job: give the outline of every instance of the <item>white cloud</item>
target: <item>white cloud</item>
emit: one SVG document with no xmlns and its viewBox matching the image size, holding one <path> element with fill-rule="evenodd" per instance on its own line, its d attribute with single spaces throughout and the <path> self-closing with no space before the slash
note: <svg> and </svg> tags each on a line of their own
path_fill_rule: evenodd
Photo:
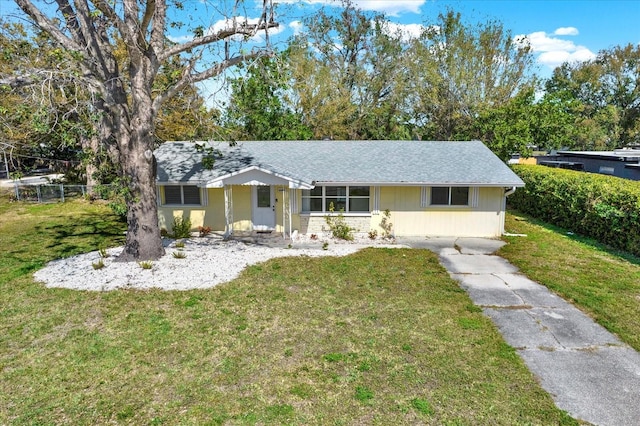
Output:
<svg viewBox="0 0 640 426">
<path fill-rule="evenodd" d="M 413 13 L 420 14 L 420 9 L 426 0 L 354 0 L 354 4 L 361 9 L 382 12 L 391 16 L 397 16 L 402 13 Z"/>
<path fill-rule="evenodd" d="M 353 0 L 353 4 L 358 8 L 368 11 L 375 11 L 384 13 L 390 16 L 397 16 L 403 13 L 414 13 L 419 14 L 421 8 L 426 2 L 426 0 Z M 277 3 L 286 4 L 298 4 L 302 3 L 311 4 L 323 4 L 333 6 L 339 6 L 342 4 L 337 0 L 277 0 Z"/>
<path fill-rule="evenodd" d="M 567 36 L 575 36 L 579 34 L 579 32 L 577 28 L 573 27 L 560 27 L 554 31 L 554 35 Z"/>
<path fill-rule="evenodd" d="M 565 62 L 583 62 L 593 59 L 597 56 L 585 46 L 577 45 L 572 41 L 564 40 L 560 38 L 548 36 L 544 31 L 530 33 L 527 35 L 519 35 L 514 38 L 518 43 L 522 43 L 522 39 L 525 37 L 534 53 L 539 53 L 537 60 L 540 64 L 544 65 L 552 69 L 560 65 Z M 554 34 L 559 35 L 559 30 L 567 30 L 571 28 L 559 28 Z M 578 29 L 573 29 L 576 35 Z M 566 31 L 569 36 L 575 34 L 568 34 L 571 31 Z"/>
<path fill-rule="evenodd" d="M 291 22 L 287 25 L 293 30 L 294 35 L 298 35 L 302 32 L 304 31 L 304 26 L 301 21 L 296 20 Z"/>
<path fill-rule="evenodd" d="M 575 44 L 571 41 L 559 39 L 561 38 L 550 37 L 543 31 L 531 33 L 525 36 L 528 40 L 533 51 L 536 52 L 544 52 L 562 50 L 571 51 L 575 49 Z M 522 36 L 516 36 L 521 38 Z"/>
<path fill-rule="evenodd" d="M 425 29 L 421 24 L 400 24 L 387 21 L 384 26 L 384 30 L 387 34 L 391 36 L 395 36 L 399 37 L 403 41 L 408 41 L 412 39 L 418 38 Z"/>
</svg>

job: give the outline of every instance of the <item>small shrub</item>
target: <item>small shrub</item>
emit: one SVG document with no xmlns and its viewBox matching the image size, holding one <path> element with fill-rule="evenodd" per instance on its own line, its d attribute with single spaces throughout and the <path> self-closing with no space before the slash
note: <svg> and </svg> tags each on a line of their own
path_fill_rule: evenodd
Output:
<svg viewBox="0 0 640 426">
<path fill-rule="evenodd" d="M 175 238 L 189 238 L 191 235 L 191 220 L 187 218 L 186 219 L 180 216 L 175 216 L 174 219 L 172 229 L 174 239 Z"/>
<path fill-rule="evenodd" d="M 178 248 L 183 248 L 185 247 L 185 243 L 182 241 L 178 241 L 175 243 L 175 247 Z"/>
<path fill-rule="evenodd" d="M 148 270 L 152 268 L 153 265 L 151 261 L 142 261 L 138 263 L 140 265 L 142 269 Z"/>
<path fill-rule="evenodd" d="M 21 171 L 14 171 L 9 174 L 10 179 L 14 180 L 14 181 L 22 179 L 24 177 L 24 173 Z"/>
<path fill-rule="evenodd" d="M 322 246 L 323 251 L 324 250 L 327 250 L 328 249 L 329 243 L 325 241 Z"/>
<path fill-rule="evenodd" d="M 98 270 L 104 268 L 105 265 L 104 262 L 102 258 L 100 258 L 97 262 L 93 262 L 92 265 L 92 266 L 94 270 Z"/>
<path fill-rule="evenodd" d="M 182 251 L 174 251 L 172 254 L 173 257 L 178 259 L 182 259 L 186 258 L 186 254 Z"/>
<path fill-rule="evenodd" d="M 377 230 L 370 230 L 368 233 L 368 237 L 372 240 L 374 240 L 376 239 L 378 234 Z"/>
<path fill-rule="evenodd" d="M 212 230 L 210 226 L 200 226 L 198 227 L 199 235 L 200 237 L 204 237 L 210 234 Z"/>
<path fill-rule="evenodd" d="M 385 239 L 389 239 L 393 238 L 393 225 L 390 220 L 391 213 L 389 209 L 385 209 L 383 213 L 383 217 L 379 225 L 382 230 L 382 237 Z"/>
<path fill-rule="evenodd" d="M 318 235 L 316 234 L 311 234 L 310 239 L 312 240 L 316 240 L 318 239 Z"/>
<path fill-rule="evenodd" d="M 98 251 L 101 258 L 104 258 L 102 259 L 109 257 L 109 255 L 106 249 L 104 248 L 100 248 Z"/>
<path fill-rule="evenodd" d="M 330 203 L 329 209 L 330 215 L 326 215 L 325 220 L 334 238 L 350 241 L 354 239 L 353 235 L 354 229 L 349 226 L 344 218 L 342 211 L 335 215 L 332 214 L 335 212 L 334 204 Z"/>
</svg>

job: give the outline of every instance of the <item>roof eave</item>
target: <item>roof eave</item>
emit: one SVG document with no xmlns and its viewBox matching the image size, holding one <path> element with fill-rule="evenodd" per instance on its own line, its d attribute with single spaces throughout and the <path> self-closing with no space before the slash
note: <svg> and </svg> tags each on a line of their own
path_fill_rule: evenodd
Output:
<svg viewBox="0 0 640 426">
<path fill-rule="evenodd" d="M 489 183 L 467 182 L 424 182 L 420 181 L 412 182 L 371 182 L 349 181 L 315 181 L 315 186 L 444 186 L 485 187 L 523 187 L 525 186 L 524 182 L 493 182 Z"/>
<path fill-rule="evenodd" d="M 288 182 L 289 188 L 302 189 L 313 189 L 314 187 L 313 183 L 294 178 L 272 170 L 257 166 L 250 166 L 243 169 L 226 174 L 213 179 L 206 182 L 203 186 L 207 188 L 221 188 L 226 185 L 225 181 L 233 177 L 252 171 L 258 171 L 270 175 Z"/>
</svg>

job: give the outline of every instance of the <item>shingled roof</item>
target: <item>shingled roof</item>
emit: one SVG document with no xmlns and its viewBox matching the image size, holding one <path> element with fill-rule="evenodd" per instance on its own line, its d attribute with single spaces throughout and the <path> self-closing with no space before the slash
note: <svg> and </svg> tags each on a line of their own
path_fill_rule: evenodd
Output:
<svg viewBox="0 0 640 426">
<path fill-rule="evenodd" d="M 174 183 L 191 183 L 203 186 L 232 174 L 255 168 L 312 186 L 318 184 L 423 185 L 427 186 L 438 185 L 522 187 L 525 183 L 480 141 L 457 142 L 423 141 L 247 141 L 231 146 L 224 142 L 206 142 L 206 146 L 217 148 L 221 154 L 210 171 L 202 167 L 203 154 L 196 151 L 195 142 L 168 142 L 161 145 L 155 152 L 158 165 L 158 180 L 159 184 Z"/>
</svg>

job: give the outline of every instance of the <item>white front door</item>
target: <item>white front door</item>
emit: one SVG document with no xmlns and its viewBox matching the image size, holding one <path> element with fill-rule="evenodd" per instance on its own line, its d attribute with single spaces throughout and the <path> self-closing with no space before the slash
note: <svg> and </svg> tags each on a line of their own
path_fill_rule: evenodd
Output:
<svg viewBox="0 0 640 426">
<path fill-rule="evenodd" d="M 274 188 L 271 186 L 265 186 L 261 185 L 252 187 L 253 222 L 253 229 L 259 231 L 273 230 L 275 227 L 275 203 Z"/>
</svg>

